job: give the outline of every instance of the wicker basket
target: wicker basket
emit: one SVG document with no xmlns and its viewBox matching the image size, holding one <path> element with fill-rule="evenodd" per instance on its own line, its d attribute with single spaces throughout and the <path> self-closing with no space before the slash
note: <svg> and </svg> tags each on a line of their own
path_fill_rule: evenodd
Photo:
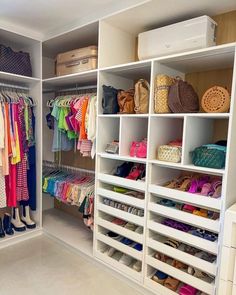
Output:
<svg viewBox="0 0 236 295">
<path fill-rule="evenodd" d="M 216 86 L 209 88 L 204 94 L 201 101 L 201 105 L 203 110 L 208 113 L 221 113 L 228 112 L 230 107 L 230 97 L 229 92 L 224 88 L 219 86 Z"/>
<path fill-rule="evenodd" d="M 161 146 L 159 146 L 157 150 L 157 159 L 161 161 L 172 162 L 177 163 L 181 162 L 182 149 L 183 148 L 179 146 L 163 145 Z"/>
<path fill-rule="evenodd" d="M 157 75 L 155 83 L 155 87 L 154 104 L 154 112 L 157 113 L 170 113 L 170 110 L 168 106 L 168 94 L 170 86 L 174 83 L 174 79 L 166 75 Z"/>
</svg>

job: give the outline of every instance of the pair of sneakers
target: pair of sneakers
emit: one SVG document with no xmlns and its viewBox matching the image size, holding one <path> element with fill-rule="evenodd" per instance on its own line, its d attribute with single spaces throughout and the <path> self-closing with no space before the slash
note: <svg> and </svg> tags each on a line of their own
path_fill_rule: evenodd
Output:
<svg viewBox="0 0 236 295">
<path fill-rule="evenodd" d="M 112 247 L 107 247 L 103 253 L 103 254 L 107 255 L 112 258 L 129 267 L 132 267 L 135 271 L 140 272 L 142 269 L 142 265 L 141 261 L 137 260 L 136 260 L 130 256 L 119 251 Z"/>
</svg>

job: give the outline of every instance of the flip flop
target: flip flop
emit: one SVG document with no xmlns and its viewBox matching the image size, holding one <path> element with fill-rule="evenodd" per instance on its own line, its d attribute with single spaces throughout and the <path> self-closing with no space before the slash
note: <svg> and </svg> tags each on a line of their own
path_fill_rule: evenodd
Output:
<svg viewBox="0 0 236 295">
<path fill-rule="evenodd" d="M 173 291 L 176 291 L 180 282 L 180 281 L 174 278 L 170 277 L 169 277 L 165 280 L 164 285 L 164 286 Z"/>
<path fill-rule="evenodd" d="M 155 271 L 157 272 L 152 276 L 152 280 L 153 280 L 158 283 L 162 285 L 163 285 L 165 281 L 168 277 L 168 275 L 158 270 L 159 271 Z"/>
<path fill-rule="evenodd" d="M 222 187 L 222 181 L 217 180 L 212 183 L 212 188 L 208 195 L 213 198 L 219 198 L 221 197 Z"/>
<path fill-rule="evenodd" d="M 211 190 L 212 185 L 210 184 L 212 183 L 205 183 L 202 187 L 200 194 L 200 195 L 207 196 L 208 196 Z"/>
</svg>

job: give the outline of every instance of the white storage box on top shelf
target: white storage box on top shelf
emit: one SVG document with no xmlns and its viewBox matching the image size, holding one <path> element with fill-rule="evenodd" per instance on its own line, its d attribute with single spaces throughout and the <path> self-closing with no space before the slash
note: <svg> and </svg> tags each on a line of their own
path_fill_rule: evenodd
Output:
<svg viewBox="0 0 236 295">
<path fill-rule="evenodd" d="M 164 55 L 167 55 L 180 52 L 198 49 L 215 45 L 216 44 L 215 39 L 216 23 L 210 17 L 206 16 L 199 17 L 177 23 L 145 32 L 139 34 L 138 39 L 138 56 L 140 60 L 152 58 Z"/>
</svg>

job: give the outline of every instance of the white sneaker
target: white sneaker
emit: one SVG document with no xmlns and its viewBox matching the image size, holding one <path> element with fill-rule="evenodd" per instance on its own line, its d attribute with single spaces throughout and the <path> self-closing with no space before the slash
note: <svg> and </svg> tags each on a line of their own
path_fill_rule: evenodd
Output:
<svg viewBox="0 0 236 295">
<path fill-rule="evenodd" d="M 118 261 L 121 263 L 127 266 L 130 266 L 133 261 L 133 258 L 130 256 L 126 254 L 123 254 L 120 260 Z"/>
<path fill-rule="evenodd" d="M 138 260 L 133 264 L 132 268 L 136 271 L 139 272 L 141 272 L 142 268 L 142 262 Z"/>
</svg>

